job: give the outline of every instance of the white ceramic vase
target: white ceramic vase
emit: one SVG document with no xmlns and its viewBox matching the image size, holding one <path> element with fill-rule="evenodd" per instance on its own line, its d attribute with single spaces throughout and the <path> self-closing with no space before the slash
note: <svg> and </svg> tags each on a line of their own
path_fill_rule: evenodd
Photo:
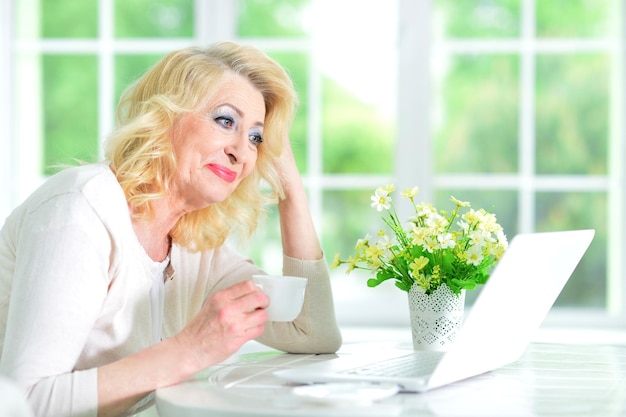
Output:
<svg viewBox="0 0 626 417">
<path fill-rule="evenodd" d="M 465 290 L 462 290 L 458 296 L 445 284 L 440 285 L 432 294 L 428 295 L 416 282 L 411 288 L 408 294 L 410 316 L 412 330 L 413 346 L 415 350 L 447 351 L 453 343 L 457 333 L 463 323 L 465 300 Z"/>
</svg>

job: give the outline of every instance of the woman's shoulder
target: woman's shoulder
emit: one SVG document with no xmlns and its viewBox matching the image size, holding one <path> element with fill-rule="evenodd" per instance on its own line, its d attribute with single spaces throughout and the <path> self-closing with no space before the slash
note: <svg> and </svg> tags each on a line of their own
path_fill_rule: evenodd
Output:
<svg viewBox="0 0 626 417">
<path fill-rule="evenodd" d="M 24 201 L 14 212 L 23 214 L 35 212 L 44 207 L 48 210 L 52 207 L 57 207 L 65 210 L 80 206 L 90 207 L 96 211 L 109 210 L 113 207 L 118 207 L 122 210 L 126 209 L 125 200 L 121 188 L 114 175 L 107 165 L 103 163 L 90 164 L 67 168 L 51 176 Z"/>
<path fill-rule="evenodd" d="M 103 186 L 108 188 L 113 185 L 119 186 L 113 173 L 107 164 L 103 163 L 93 163 L 84 165 L 69 167 L 51 176 L 41 188 L 42 189 L 55 190 L 60 193 L 64 192 L 81 191 L 90 187 L 101 187 Z"/>
</svg>

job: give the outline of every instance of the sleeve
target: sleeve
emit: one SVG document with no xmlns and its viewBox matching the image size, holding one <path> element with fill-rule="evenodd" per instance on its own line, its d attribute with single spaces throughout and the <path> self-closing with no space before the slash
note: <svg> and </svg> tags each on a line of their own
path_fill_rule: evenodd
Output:
<svg viewBox="0 0 626 417">
<path fill-rule="evenodd" d="M 342 339 L 336 320 L 332 292 L 327 264 L 324 256 L 318 260 L 302 260 L 289 257 L 285 255 L 283 259 L 283 271 L 284 275 L 300 276 L 308 278 L 303 307 L 299 316 L 292 322 L 287 323 L 277 322 L 268 322 L 265 327 L 265 331 L 258 341 L 270 347 L 292 353 L 334 353 L 341 347 Z M 243 257 L 231 249 L 223 247 L 213 266 L 213 273 L 221 271 L 219 281 L 212 291 L 228 287 L 236 282 L 246 279 L 251 279 L 253 274 L 264 273 L 250 259 Z"/>
<path fill-rule="evenodd" d="M 76 370 L 75 366 L 100 310 L 108 288 L 108 270 L 111 242 L 106 229 L 92 208 L 80 194 L 66 194 L 47 201 L 26 216 L 16 247 L 16 263 L 5 340 L 0 369 L 17 382 L 26 393 L 28 401 L 37 416 L 97 416 L 97 369 Z"/>
<path fill-rule="evenodd" d="M 289 257 L 284 254 L 283 267 L 283 274 L 308 278 L 304 303 L 300 315 L 292 322 L 287 323 L 279 322 L 270 322 L 266 324 L 264 332 L 258 341 L 271 347 L 291 353 L 334 353 L 341 347 L 342 337 L 335 316 L 334 304 L 327 263 L 324 256 L 319 260 L 302 260 Z"/>
</svg>

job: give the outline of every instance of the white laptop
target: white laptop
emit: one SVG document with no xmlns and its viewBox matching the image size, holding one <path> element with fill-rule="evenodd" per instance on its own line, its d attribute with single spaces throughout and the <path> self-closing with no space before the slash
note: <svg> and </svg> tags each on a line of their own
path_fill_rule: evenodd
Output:
<svg viewBox="0 0 626 417">
<path fill-rule="evenodd" d="M 379 351 L 373 356 L 371 348 L 361 354 L 354 352 L 311 364 L 277 371 L 273 374 L 282 379 L 305 384 L 336 382 L 369 382 L 378 384 L 389 383 L 397 385 L 401 391 L 422 392 L 490 371 L 515 361 L 520 358 L 592 241 L 595 230 L 577 230 L 558 232 L 519 234 L 512 239 L 507 251 L 494 270 L 468 313 L 452 347 L 446 352 L 417 351 L 406 349 L 395 349 Z"/>
</svg>

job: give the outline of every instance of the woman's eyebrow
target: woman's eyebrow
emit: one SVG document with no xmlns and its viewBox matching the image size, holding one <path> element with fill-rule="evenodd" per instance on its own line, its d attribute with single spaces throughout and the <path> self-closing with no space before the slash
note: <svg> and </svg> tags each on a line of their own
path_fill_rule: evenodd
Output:
<svg viewBox="0 0 626 417">
<path fill-rule="evenodd" d="M 226 106 L 231 108 L 232 109 L 237 113 L 239 117 L 243 117 L 244 116 L 244 112 L 238 107 L 237 106 L 230 103 L 225 103 L 221 106 Z M 260 121 L 258 121 L 254 123 L 254 126 L 260 127 L 264 127 L 264 122 Z"/>
</svg>

